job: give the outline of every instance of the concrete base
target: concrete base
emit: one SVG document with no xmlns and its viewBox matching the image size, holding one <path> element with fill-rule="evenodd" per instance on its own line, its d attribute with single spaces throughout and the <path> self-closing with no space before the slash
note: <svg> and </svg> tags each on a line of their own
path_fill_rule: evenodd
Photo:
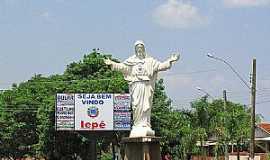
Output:
<svg viewBox="0 0 270 160">
<path fill-rule="evenodd" d="M 159 143 L 161 138 L 157 137 L 136 137 L 134 138 L 123 138 L 122 141 L 125 147 L 125 153 L 124 160 L 161 160 L 160 145 Z"/>
<path fill-rule="evenodd" d="M 150 127 L 134 126 L 133 126 L 129 136 L 130 138 L 141 137 L 149 137 L 147 136 L 154 137 L 155 135 L 155 131 L 150 128 Z"/>
</svg>

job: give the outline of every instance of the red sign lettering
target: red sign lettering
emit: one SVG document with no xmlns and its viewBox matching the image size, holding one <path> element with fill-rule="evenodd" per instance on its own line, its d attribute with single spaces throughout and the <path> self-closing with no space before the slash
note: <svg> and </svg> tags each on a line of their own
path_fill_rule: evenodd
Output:
<svg viewBox="0 0 270 160">
<path fill-rule="evenodd" d="M 81 121 L 81 128 L 88 128 L 93 130 L 98 128 L 102 128 L 101 129 L 106 127 L 106 123 L 105 125 L 104 121 L 99 122 L 101 123 L 95 122 L 87 122 Z"/>
</svg>

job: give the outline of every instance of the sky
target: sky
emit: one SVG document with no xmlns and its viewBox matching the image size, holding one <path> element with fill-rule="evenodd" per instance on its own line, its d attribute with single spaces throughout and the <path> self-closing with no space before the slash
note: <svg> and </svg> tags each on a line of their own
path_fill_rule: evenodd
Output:
<svg viewBox="0 0 270 160">
<path fill-rule="evenodd" d="M 123 61 L 134 53 L 134 42 L 139 39 L 144 40 L 147 53 L 161 61 L 166 60 L 172 53 L 179 52 L 181 59 L 168 71 L 162 73 L 158 76 L 164 79 L 166 92 L 173 102 L 173 106 L 181 109 L 190 107 L 190 102 L 203 96 L 207 93 L 211 95 L 210 101 L 217 98 L 222 98 L 223 89 L 227 91 L 228 100 L 250 106 L 250 91 L 229 67 L 220 61 L 215 60 L 206 56 L 208 52 L 228 62 L 241 76 L 249 84 L 253 58 L 257 59 L 257 80 L 256 113 L 261 114 L 266 122 L 270 122 L 270 67 L 269 63 L 270 55 L 270 0 L 156 0 L 152 1 L 140 0 L 133 1 L 121 0 L 102 0 L 96 1 L 86 0 L 0 0 L 0 89 L 7 89 L 14 83 L 18 83 L 28 80 L 35 74 L 41 74 L 45 76 L 63 73 L 67 64 L 82 59 L 83 55 L 91 52 L 93 48 L 100 48 L 101 52 L 110 54 Z"/>
</svg>

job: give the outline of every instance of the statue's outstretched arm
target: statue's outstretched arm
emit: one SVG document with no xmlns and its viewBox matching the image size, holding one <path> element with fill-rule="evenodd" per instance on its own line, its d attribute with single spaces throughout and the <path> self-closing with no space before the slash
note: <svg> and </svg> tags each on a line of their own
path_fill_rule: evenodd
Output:
<svg viewBox="0 0 270 160">
<path fill-rule="evenodd" d="M 159 64 L 158 69 L 158 71 L 164 71 L 171 68 L 172 64 L 177 61 L 180 57 L 180 54 L 172 54 L 169 59 L 168 59 L 165 61 Z"/>
<path fill-rule="evenodd" d="M 114 70 L 119 71 L 123 73 L 127 73 L 128 69 L 128 68 L 125 64 L 121 63 L 118 63 L 113 61 L 109 59 L 105 59 L 104 62 L 106 64 L 110 66 L 111 66 L 112 70 Z"/>
</svg>

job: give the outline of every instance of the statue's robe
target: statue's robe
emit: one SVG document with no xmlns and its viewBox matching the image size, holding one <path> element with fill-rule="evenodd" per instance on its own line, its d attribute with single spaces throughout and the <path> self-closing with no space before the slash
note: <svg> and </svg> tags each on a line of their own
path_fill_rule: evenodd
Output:
<svg viewBox="0 0 270 160">
<path fill-rule="evenodd" d="M 147 55 L 144 59 L 139 59 L 135 54 L 126 60 L 122 63 L 112 63 L 112 69 L 122 72 L 125 80 L 129 81 L 129 89 L 131 97 L 131 103 L 133 111 L 133 122 L 134 122 L 133 126 L 138 127 L 151 127 L 150 120 L 152 103 L 155 85 L 157 77 L 157 73 L 164 70 L 169 69 L 172 65 L 170 61 L 161 62 Z"/>
</svg>

